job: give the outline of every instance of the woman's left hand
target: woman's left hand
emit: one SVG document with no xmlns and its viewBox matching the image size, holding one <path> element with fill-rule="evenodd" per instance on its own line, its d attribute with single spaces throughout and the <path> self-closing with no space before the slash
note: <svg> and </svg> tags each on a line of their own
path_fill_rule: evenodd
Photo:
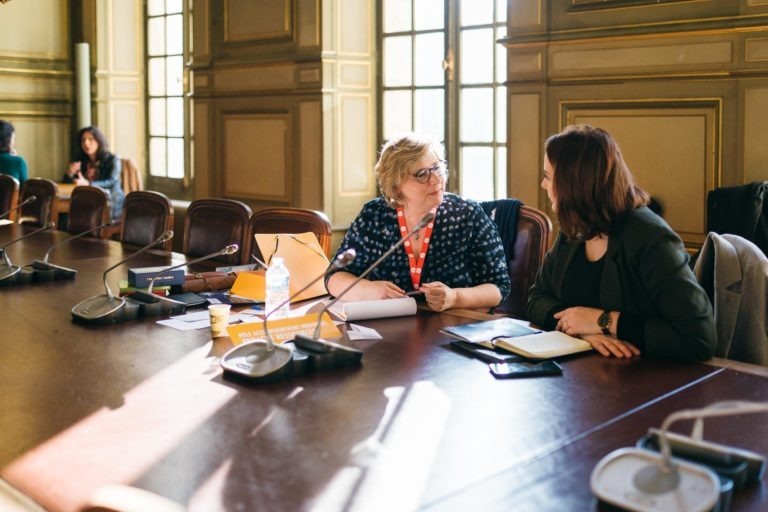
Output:
<svg viewBox="0 0 768 512">
<path fill-rule="evenodd" d="M 599 334 L 597 335 L 587 335 L 581 337 L 587 342 L 604 357 L 629 358 L 636 357 L 641 354 L 640 350 L 634 345 L 628 342 L 622 341 L 615 337 Z"/>
<path fill-rule="evenodd" d="M 602 312 L 600 309 L 585 307 L 571 307 L 553 315 L 558 322 L 555 328 L 569 335 L 573 336 L 595 334 L 601 334 L 601 330 L 598 325 L 597 321 Z"/>
<path fill-rule="evenodd" d="M 436 281 L 435 282 L 427 283 L 421 285 L 420 290 L 424 291 L 427 305 L 431 309 L 435 311 L 442 311 L 451 308 L 455 304 L 457 291 L 440 282 Z"/>
</svg>

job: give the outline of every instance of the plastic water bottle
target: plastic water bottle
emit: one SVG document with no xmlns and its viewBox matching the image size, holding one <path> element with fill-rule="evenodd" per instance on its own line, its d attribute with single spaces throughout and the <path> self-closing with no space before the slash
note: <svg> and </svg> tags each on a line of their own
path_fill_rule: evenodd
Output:
<svg viewBox="0 0 768 512">
<path fill-rule="evenodd" d="M 276 307 L 285 302 L 285 304 L 277 311 L 271 314 L 270 318 L 276 318 L 284 316 L 289 312 L 289 305 L 287 301 L 289 298 L 289 289 L 290 277 L 289 272 L 285 265 L 283 257 L 274 257 L 266 273 L 266 285 L 265 310 L 267 314 L 271 313 Z"/>
</svg>

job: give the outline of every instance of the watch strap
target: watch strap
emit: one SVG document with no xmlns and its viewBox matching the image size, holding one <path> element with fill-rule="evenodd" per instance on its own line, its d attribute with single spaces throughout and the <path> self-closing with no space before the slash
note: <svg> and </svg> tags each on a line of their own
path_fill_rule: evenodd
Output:
<svg viewBox="0 0 768 512">
<path fill-rule="evenodd" d="M 612 317 L 611 319 L 610 311 L 606 310 L 598 317 L 598 325 L 600 328 L 603 335 L 609 336 L 611 335 L 610 328 Z"/>
</svg>

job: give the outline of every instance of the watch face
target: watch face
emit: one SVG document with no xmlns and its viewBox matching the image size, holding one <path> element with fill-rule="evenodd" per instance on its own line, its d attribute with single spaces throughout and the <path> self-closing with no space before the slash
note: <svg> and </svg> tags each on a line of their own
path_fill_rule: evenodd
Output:
<svg viewBox="0 0 768 512">
<path fill-rule="evenodd" d="M 610 313 L 607 311 L 605 311 L 599 316 L 598 321 L 598 326 L 602 328 L 606 327 L 609 325 L 610 321 Z"/>
</svg>

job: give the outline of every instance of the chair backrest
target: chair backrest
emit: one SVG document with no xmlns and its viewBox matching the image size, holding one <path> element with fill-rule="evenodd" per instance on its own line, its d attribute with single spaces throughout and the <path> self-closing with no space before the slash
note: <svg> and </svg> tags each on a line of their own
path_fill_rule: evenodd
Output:
<svg viewBox="0 0 768 512">
<path fill-rule="evenodd" d="M 121 242 L 141 246 L 146 246 L 161 235 L 164 231 L 172 230 L 174 225 L 174 215 L 171 200 L 163 194 L 155 191 L 134 191 L 127 194 L 123 206 L 120 238 Z M 172 250 L 173 240 L 169 240 L 163 244 L 162 248 L 168 251 Z"/>
<path fill-rule="evenodd" d="M 537 273 L 549 248 L 553 229 L 551 221 L 545 213 L 534 208 L 520 204 L 518 213 L 516 226 L 511 234 L 512 227 L 500 228 L 500 235 L 503 242 L 511 236 L 515 236 L 512 256 L 507 255 L 508 271 L 511 281 L 511 290 L 509 295 L 503 303 L 495 309 L 496 313 L 504 314 L 517 318 L 527 320 L 527 302 L 529 289 L 533 284 Z"/>
<path fill-rule="evenodd" d="M 121 160 L 121 185 L 123 190 L 126 195 L 134 191 L 139 191 L 143 190 L 143 178 L 135 162 L 130 159 L 126 158 Z"/>
<path fill-rule="evenodd" d="M 706 216 L 707 232 L 738 235 L 755 244 L 768 256 L 768 181 L 756 182 L 730 187 L 719 188 L 709 192 L 707 198 L 707 212 Z"/>
<path fill-rule="evenodd" d="M 737 235 L 709 232 L 694 268 L 694 274 L 713 305 L 717 337 L 715 356 L 768 366 L 768 281 L 768 258 L 755 243 Z"/>
<path fill-rule="evenodd" d="M 8 215 L 1 217 L 10 220 L 15 221 L 17 217 L 17 212 L 15 211 L 8 211 L 14 209 L 18 205 L 19 191 L 19 182 L 15 177 L 4 174 L 0 174 L 0 217 L 6 212 L 9 212 Z"/>
<path fill-rule="evenodd" d="M 20 210 L 18 223 L 33 226 L 42 226 L 52 221 L 56 221 L 56 214 L 57 186 L 55 182 L 51 180 L 42 178 L 30 178 L 24 182 L 21 188 L 19 201 L 23 202 L 28 197 L 34 195 L 36 200 L 25 205 Z"/>
<path fill-rule="evenodd" d="M 230 244 L 237 243 L 240 248 L 235 254 L 213 258 L 214 261 L 220 261 L 230 264 L 246 264 L 250 258 L 251 236 L 248 223 L 253 212 L 249 206 L 237 200 L 208 198 L 191 201 L 185 216 L 183 252 L 189 256 L 203 256 L 217 251 Z"/>
<path fill-rule="evenodd" d="M 250 220 L 250 228 L 251 236 L 257 233 L 298 233 L 311 232 L 315 234 L 322 250 L 329 257 L 332 235 L 332 227 L 330 221 L 323 212 L 307 209 L 287 207 L 272 207 L 255 212 Z M 251 239 L 252 247 L 252 253 L 258 258 L 264 260 L 255 241 Z"/>
<path fill-rule="evenodd" d="M 73 189 L 71 195 L 67 226 L 67 231 L 72 234 L 77 234 L 85 232 L 105 223 L 109 220 L 110 212 L 108 204 L 108 196 L 107 192 L 100 188 L 92 186 L 78 186 Z M 101 230 L 95 232 L 89 236 L 99 237 Z"/>
</svg>

